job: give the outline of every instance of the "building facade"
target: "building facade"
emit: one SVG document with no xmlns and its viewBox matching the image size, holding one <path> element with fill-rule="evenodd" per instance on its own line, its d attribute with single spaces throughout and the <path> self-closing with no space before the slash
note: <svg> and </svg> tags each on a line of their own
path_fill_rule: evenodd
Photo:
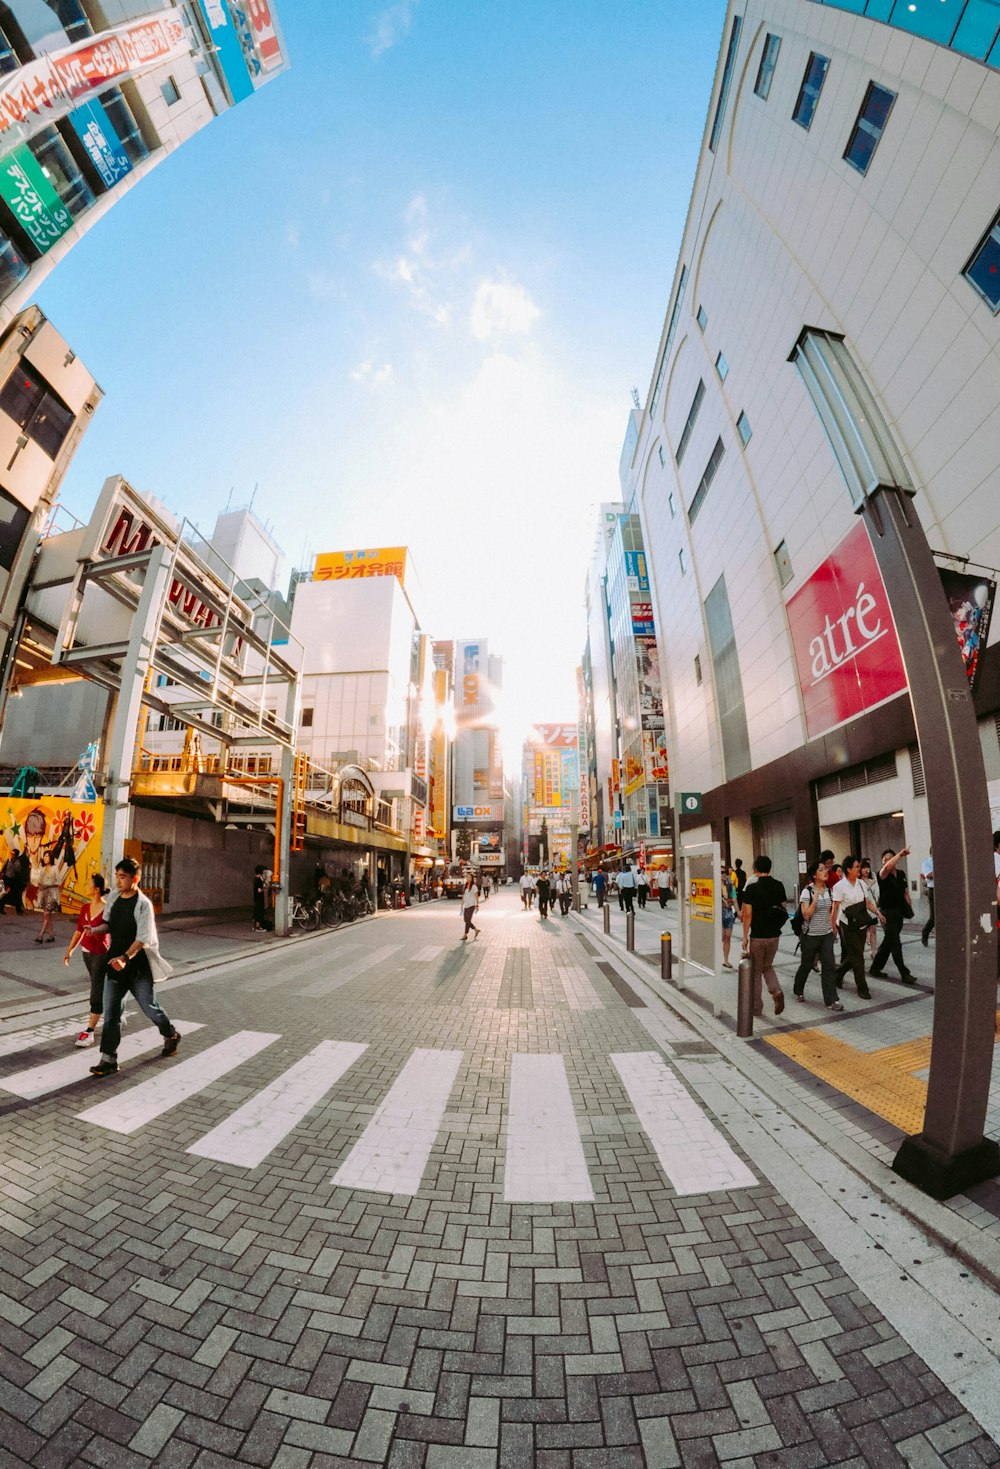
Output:
<svg viewBox="0 0 1000 1469">
<path fill-rule="evenodd" d="M 288 63 L 273 0 L 197 0 L 189 4 L 135 0 L 12 0 L 0 8 L 0 326 L 24 307 L 44 277 L 88 229 L 145 174 L 202 127 L 284 70 Z"/>
<path fill-rule="evenodd" d="M 680 819 L 686 840 L 714 834 L 735 857 L 766 849 L 790 891 L 808 853 L 911 846 L 911 877 L 930 842 L 925 790 L 908 690 L 892 621 L 893 588 L 884 584 L 831 447 L 870 428 L 852 403 L 870 402 L 935 554 L 960 638 L 977 643 L 975 700 L 995 822 L 1000 814 L 1000 662 L 982 618 L 1000 558 L 1000 16 L 991 4 L 751 0 L 730 5 L 689 212 L 647 398 L 626 439 L 628 501 L 641 521 L 659 630 L 672 786 L 702 797 L 702 813 Z"/>
</svg>

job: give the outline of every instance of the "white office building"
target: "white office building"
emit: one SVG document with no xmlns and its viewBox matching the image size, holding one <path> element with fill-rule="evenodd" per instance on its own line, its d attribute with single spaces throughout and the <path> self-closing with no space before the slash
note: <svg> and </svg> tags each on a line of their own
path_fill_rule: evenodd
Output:
<svg viewBox="0 0 1000 1469">
<path fill-rule="evenodd" d="M 1000 806 L 1000 656 L 982 621 L 1000 545 L 1000 9 L 974 0 L 741 1 L 730 5 L 685 229 L 647 398 L 626 442 L 627 499 L 642 523 L 660 644 L 673 790 L 701 794 L 704 811 L 681 822 L 688 840 L 712 833 L 744 860 L 764 848 L 790 890 L 806 852 L 908 846 L 926 856 L 929 834 L 923 769 L 887 591 L 827 437 L 850 433 L 848 393 L 832 385 L 850 383 L 873 401 L 941 569 L 957 625 L 979 664 L 974 696 L 995 817 Z"/>
</svg>

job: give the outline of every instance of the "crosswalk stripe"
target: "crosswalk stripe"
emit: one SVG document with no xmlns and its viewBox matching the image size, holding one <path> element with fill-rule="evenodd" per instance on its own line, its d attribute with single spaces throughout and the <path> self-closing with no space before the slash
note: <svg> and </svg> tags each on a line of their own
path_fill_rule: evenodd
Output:
<svg viewBox="0 0 1000 1469">
<path fill-rule="evenodd" d="M 562 1055 L 515 1053 L 512 1058 L 504 1186 L 504 1199 L 508 1202 L 546 1203 L 551 1202 L 588 1202 L 594 1199 Z"/>
<path fill-rule="evenodd" d="M 753 1186 L 759 1181 L 740 1159 L 685 1087 L 656 1052 L 614 1054 L 610 1058 L 618 1072 L 630 1100 L 665 1173 L 678 1195 L 700 1194 L 733 1188 Z"/>
<path fill-rule="evenodd" d="M 556 968 L 557 975 L 562 984 L 569 1009 L 577 1011 L 585 1011 L 603 1008 L 603 1004 L 582 967 L 561 964 L 557 963 Z"/>
<path fill-rule="evenodd" d="M 40 1064 L 4 1078 L 0 1082 L 0 1089 L 22 1098 L 33 1100 L 85 1079 L 89 1079 L 90 1068 L 98 1062 L 99 1046 L 75 1051 L 56 1060 Z M 156 1027 L 150 1026 L 121 1040 L 119 1048 L 119 1063 L 124 1062 L 161 1047 L 164 1041 Z M 183 1035 L 203 1028 L 200 1024 L 175 1020 L 175 1028 Z"/>
<path fill-rule="evenodd" d="M 402 945 L 395 944 L 381 947 L 370 952 L 348 965 L 340 966 L 331 974 L 311 985 L 293 991 L 297 997 L 316 998 L 325 997 L 381 964 L 398 952 Z"/>
<path fill-rule="evenodd" d="M 229 1117 L 187 1149 L 191 1154 L 247 1168 L 256 1168 L 327 1093 L 347 1070 L 368 1049 L 366 1044 L 327 1040 L 321 1043 L 267 1087 L 255 1095 Z"/>
<path fill-rule="evenodd" d="M 15 1054 L 51 1040 L 55 1040 L 78 1035 L 85 1025 L 85 1021 L 75 1020 L 62 1020 L 35 1026 L 6 1035 L 0 1036 L 0 1058 Z"/>
<path fill-rule="evenodd" d="M 438 957 L 444 951 L 445 945 L 428 945 L 416 952 L 412 957 L 415 962 L 428 962 Z"/>
<path fill-rule="evenodd" d="M 240 1065 L 280 1038 L 278 1034 L 241 1031 L 184 1062 L 172 1064 L 161 1073 L 76 1115 L 78 1120 L 89 1122 L 120 1134 L 129 1134 L 201 1091 L 212 1082 Z"/>
<path fill-rule="evenodd" d="M 414 1194 L 419 1187 L 464 1054 L 461 1050 L 416 1049 L 332 1180 L 333 1185 L 391 1194 Z"/>
<path fill-rule="evenodd" d="M 309 945 L 302 948 L 294 948 L 282 954 L 279 962 L 275 962 L 266 973 L 247 978 L 241 985 L 242 990 L 249 993 L 264 993 L 277 989 L 286 991 L 300 979 L 305 980 L 313 978 L 318 969 L 326 965 L 332 972 L 334 954 L 338 969 L 343 967 L 345 958 L 360 951 L 360 945 L 343 943 L 339 939 L 334 950 L 319 949 Z"/>
</svg>

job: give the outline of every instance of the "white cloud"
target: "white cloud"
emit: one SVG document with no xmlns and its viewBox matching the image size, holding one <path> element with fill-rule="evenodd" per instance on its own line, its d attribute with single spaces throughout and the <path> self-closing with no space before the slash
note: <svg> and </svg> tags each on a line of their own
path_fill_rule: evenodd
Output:
<svg viewBox="0 0 1000 1469">
<path fill-rule="evenodd" d="M 391 363 L 385 363 L 377 368 L 372 360 L 368 359 L 359 364 L 350 374 L 351 380 L 367 386 L 373 390 L 391 384 L 394 379 L 394 371 Z"/>
<path fill-rule="evenodd" d="M 412 19 L 418 0 L 398 0 L 375 16 L 367 39 L 373 59 L 377 59 L 411 32 Z"/>
<path fill-rule="evenodd" d="M 480 282 L 475 292 L 469 318 L 470 329 L 478 341 L 497 343 L 508 336 L 528 336 L 542 313 L 523 286 L 512 282 L 486 279 Z"/>
<path fill-rule="evenodd" d="M 286 243 L 293 248 L 297 248 L 301 242 L 301 233 L 299 225 L 294 223 L 289 223 L 286 227 Z"/>
<path fill-rule="evenodd" d="M 438 257 L 431 251 L 432 237 L 427 203 L 423 195 L 416 195 L 409 203 L 406 213 L 407 236 L 404 250 L 393 259 L 377 261 L 374 266 L 375 273 L 388 282 L 403 287 L 413 308 L 439 325 L 446 325 L 451 319 L 453 310 L 444 288 L 453 277 L 455 270 L 468 260 L 469 252 L 466 246 Z"/>
<path fill-rule="evenodd" d="M 307 278 L 307 283 L 310 294 L 316 299 L 322 301 L 336 301 L 345 299 L 345 293 L 342 283 L 335 277 L 326 272 L 319 270 L 309 271 Z"/>
</svg>

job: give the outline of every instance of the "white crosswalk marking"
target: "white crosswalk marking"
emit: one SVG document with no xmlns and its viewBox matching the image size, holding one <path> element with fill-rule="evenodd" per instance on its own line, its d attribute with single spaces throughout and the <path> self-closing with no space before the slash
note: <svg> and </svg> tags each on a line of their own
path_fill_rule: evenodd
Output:
<svg viewBox="0 0 1000 1469">
<path fill-rule="evenodd" d="M 81 1020 L 63 1020 L 40 1025 L 0 1036 L 0 1058 L 30 1049 L 36 1045 L 66 1037 L 75 1037 L 86 1025 L 86 1019 Z"/>
<path fill-rule="evenodd" d="M 328 1040 L 321 1043 L 267 1087 L 255 1095 L 228 1118 L 187 1149 L 191 1154 L 248 1168 L 256 1168 L 326 1094 L 368 1047 L 364 1044 Z"/>
<path fill-rule="evenodd" d="M 416 1049 L 360 1137 L 332 1179 L 333 1185 L 391 1194 L 414 1194 L 419 1188 L 464 1052 L 457 1050 Z"/>
<path fill-rule="evenodd" d="M 26 1099 L 35 1099 L 85 1079 L 90 1080 L 89 1071 L 99 1060 L 99 1046 L 76 1051 L 52 1061 L 40 1064 L 0 1080 L 0 1089 Z M 120 1064 L 162 1047 L 163 1039 L 156 1027 L 150 1026 L 121 1040 L 118 1054 Z M 175 1020 L 175 1028 L 183 1035 L 203 1028 L 200 1024 Z M 79 1027 L 75 1025 L 74 1030 L 78 1033 Z"/>
<path fill-rule="evenodd" d="M 287 991 L 299 980 L 313 979 L 317 971 L 325 966 L 333 973 L 334 955 L 338 972 L 342 969 L 346 958 L 360 952 L 360 945 L 344 943 L 338 939 L 335 950 L 308 945 L 283 952 L 266 973 L 246 978 L 241 984 L 241 989 L 249 993 L 263 993 L 277 989 Z"/>
<path fill-rule="evenodd" d="M 503 1198 L 509 1202 L 588 1202 L 594 1199 L 562 1056 L 555 1054 L 516 1053 L 512 1058 L 511 1082 Z"/>
<path fill-rule="evenodd" d="M 157 1076 L 76 1115 L 78 1119 L 98 1125 L 116 1133 L 129 1134 L 201 1091 L 212 1082 L 240 1065 L 280 1038 L 278 1034 L 241 1031 L 184 1062 L 173 1062 Z"/>
<path fill-rule="evenodd" d="M 569 1009 L 577 1011 L 586 1011 L 604 1007 L 603 1003 L 594 989 L 583 967 L 556 963 L 556 973 L 563 987 Z"/>
<path fill-rule="evenodd" d="M 428 945 L 416 952 L 412 957 L 415 962 L 428 962 L 438 957 L 445 949 L 445 945 Z"/>
<path fill-rule="evenodd" d="M 325 997 L 372 969 L 381 965 L 401 948 L 400 943 L 381 947 L 367 953 L 350 964 L 339 966 L 333 973 L 311 985 L 294 991 L 296 997 L 319 998 Z"/>
<path fill-rule="evenodd" d="M 631 1102 L 665 1172 L 676 1192 L 681 1195 L 699 1194 L 733 1188 L 753 1186 L 759 1181 L 739 1158 L 685 1087 L 656 1052 L 615 1054 L 611 1057 Z"/>
</svg>

